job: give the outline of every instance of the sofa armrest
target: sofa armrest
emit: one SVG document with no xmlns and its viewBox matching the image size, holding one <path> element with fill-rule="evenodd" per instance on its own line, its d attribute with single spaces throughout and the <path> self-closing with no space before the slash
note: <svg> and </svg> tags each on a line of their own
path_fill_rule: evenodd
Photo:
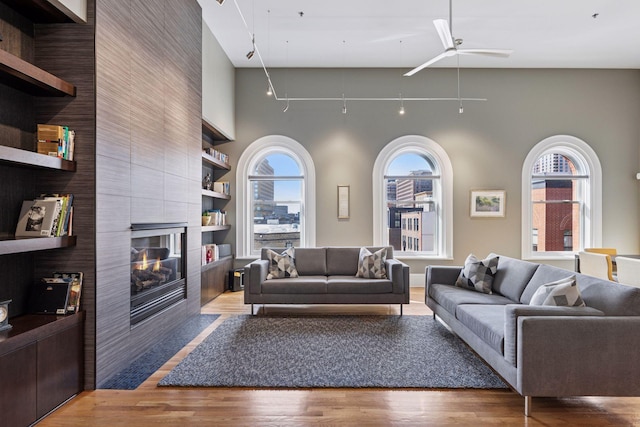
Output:
<svg viewBox="0 0 640 427">
<path fill-rule="evenodd" d="M 432 284 L 444 284 L 454 286 L 457 279 L 462 271 L 462 267 L 458 266 L 427 266 L 425 270 L 425 303 L 429 297 L 429 286 Z"/>
<path fill-rule="evenodd" d="M 534 306 L 519 304 L 509 304 L 505 306 L 504 356 L 507 361 L 516 367 L 517 359 L 518 338 L 517 336 L 518 318 L 522 316 L 604 316 L 603 312 L 591 307 L 573 307 L 551 306 Z"/>
<path fill-rule="evenodd" d="M 396 294 L 409 294 L 409 276 L 410 278 L 409 270 L 409 266 L 396 259 L 387 259 L 385 262 L 385 266 L 388 278 L 392 281 L 392 292 Z"/>
<path fill-rule="evenodd" d="M 640 316 L 615 317 L 611 316 L 595 317 L 569 317 L 523 316 L 518 319 L 518 368 L 517 391 L 526 396 L 582 396 L 587 395 L 610 396 L 640 396 L 640 362 L 638 358 L 638 348 L 640 348 Z"/>
<path fill-rule="evenodd" d="M 245 292 L 248 292 L 252 294 L 261 294 L 261 284 L 267 279 L 269 261 L 267 260 L 258 259 L 253 261 L 245 266 L 244 270 Z"/>
</svg>

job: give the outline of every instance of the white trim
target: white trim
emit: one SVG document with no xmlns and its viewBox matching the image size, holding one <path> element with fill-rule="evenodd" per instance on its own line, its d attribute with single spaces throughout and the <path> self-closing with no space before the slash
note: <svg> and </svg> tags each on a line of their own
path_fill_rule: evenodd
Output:
<svg viewBox="0 0 640 427">
<path fill-rule="evenodd" d="M 383 186 L 385 172 L 393 159 L 402 154 L 413 153 L 430 156 L 439 170 L 433 171 L 435 175 L 441 175 L 439 180 L 441 200 L 441 212 L 439 216 L 439 228 L 441 236 L 438 242 L 437 258 L 451 258 L 453 254 L 453 170 L 451 162 L 445 150 L 436 142 L 426 137 L 418 135 L 406 135 L 389 142 L 381 151 L 376 159 L 372 173 L 373 195 L 373 239 L 374 245 L 380 245 L 387 244 L 385 235 L 386 225 L 385 219 L 386 215 L 386 209 L 384 202 L 386 191 Z"/>
<path fill-rule="evenodd" d="M 530 231 L 532 229 L 531 202 L 532 169 L 536 161 L 546 152 L 557 152 L 565 154 L 573 160 L 579 163 L 582 168 L 588 170 L 589 180 L 588 191 L 584 196 L 585 207 L 584 228 L 583 245 L 589 247 L 598 247 L 602 245 L 602 168 L 598 157 L 594 150 L 584 141 L 576 137 L 568 135 L 555 135 L 542 140 L 531 149 L 523 164 L 522 173 L 522 210 L 521 214 L 522 220 L 522 258 L 534 260 L 566 259 L 571 254 L 547 252 L 537 254 L 532 251 L 532 237 Z M 583 248 L 574 248 L 575 253 Z"/>
<path fill-rule="evenodd" d="M 248 178 L 250 171 L 254 170 L 256 162 L 267 154 L 278 153 L 287 154 L 297 161 L 304 177 L 302 213 L 304 225 L 301 230 L 301 238 L 307 247 L 314 247 L 316 243 L 316 209 L 315 170 L 313 160 L 305 148 L 298 142 L 288 137 L 280 135 L 269 135 L 256 140 L 245 149 L 239 159 L 236 174 L 237 189 L 236 208 L 237 215 L 236 238 L 236 249 L 238 258 L 252 258 L 250 239 L 251 224 L 253 220 L 251 212 L 245 207 L 250 206 L 251 193 L 248 187 Z"/>
</svg>

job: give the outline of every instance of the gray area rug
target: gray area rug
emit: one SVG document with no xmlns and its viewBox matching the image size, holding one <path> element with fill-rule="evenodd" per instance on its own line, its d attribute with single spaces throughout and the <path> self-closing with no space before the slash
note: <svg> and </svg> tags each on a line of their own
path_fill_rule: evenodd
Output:
<svg viewBox="0 0 640 427">
<path fill-rule="evenodd" d="M 463 342 L 430 316 L 405 316 L 268 317 L 239 316 L 228 319 L 215 330 L 165 377 L 159 382 L 159 386 L 290 388 L 333 387 L 362 388 L 507 388 L 503 381 L 465 346 Z"/>
</svg>

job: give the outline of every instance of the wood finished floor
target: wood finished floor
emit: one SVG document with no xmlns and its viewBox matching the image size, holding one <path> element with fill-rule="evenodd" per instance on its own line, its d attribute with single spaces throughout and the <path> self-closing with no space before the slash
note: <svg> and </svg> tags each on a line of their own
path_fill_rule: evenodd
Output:
<svg viewBox="0 0 640 427">
<path fill-rule="evenodd" d="M 244 306 L 242 292 L 224 294 L 205 306 L 201 312 L 221 314 L 219 318 L 137 389 L 132 391 L 100 390 L 84 392 L 42 421 L 39 426 L 220 426 L 303 426 L 312 425 L 335 426 L 414 426 L 496 426 L 640 426 L 640 398 L 583 397 L 579 398 L 533 398 L 533 416 L 528 418 L 523 415 L 524 399 L 512 391 L 490 390 L 417 390 L 339 389 L 265 390 L 229 388 L 209 388 L 193 389 L 156 387 L 157 382 L 222 322 L 231 315 L 249 313 L 249 308 Z M 279 312 L 360 314 L 398 314 L 398 306 L 269 306 L 266 314 Z M 403 309 L 405 315 L 431 315 L 424 302 L 424 289 L 412 288 L 411 303 Z"/>
</svg>

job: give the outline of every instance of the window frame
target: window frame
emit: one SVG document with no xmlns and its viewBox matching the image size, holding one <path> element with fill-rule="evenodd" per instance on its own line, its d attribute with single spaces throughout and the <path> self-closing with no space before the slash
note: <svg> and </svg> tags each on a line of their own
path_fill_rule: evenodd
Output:
<svg viewBox="0 0 640 427">
<path fill-rule="evenodd" d="M 259 253 L 251 253 L 252 223 L 253 219 L 251 209 L 253 191 L 249 177 L 254 171 L 258 161 L 272 154 L 284 154 L 293 158 L 299 166 L 303 178 L 301 208 L 301 222 L 300 229 L 302 246 L 314 247 L 316 243 L 316 208 L 315 169 L 313 161 L 307 150 L 298 142 L 288 137 L 281 135 L 269 135 L 257 139 L 245 149 L 239 159 L 236 174 L 237 189 L 236 206 L 236 250 L 238 259 L 254 259 L 259 257 Z"/>
<path fill-rule="evenodd" d="M 436 254 L 417 253 L 407 254 L 400 250 L 393 252 L 397 258 L 453 260 L 453 170 L 451 162 L 445 150 L 435 141 L 420 135 L 406 135 L 391 141 L 381 150 L 375 161 L 372 176 L 373 200 L 373 241 L 375 246 L 388 245 L 387 231 L 387 216 L 385 178 L 388 167 L 395 158 L 404 154 L 416 154 L 425 156 L 431 159 L 436 169 L 433 175 L 439 175 L 438 183 L 440 200 L 438 200 L 440 207 L 438 214 L 438 240 L 436 244 Z"/>
<path fill-rule="evenodd" d="M 532 260 L 573 260 L 576 253 L 586 247 L 598 247 L 602 245 L 602 171 L 599 159 L 594 150 L 584 141 L 576 137 L 568 135 L 554 135 L 539 142 L 530 150 L 523 164 L 522 173 L 522 207 L 521 216 L 522 220 L 521 255 L 523 259 Z M 581 169 L 578 175 L 588 176 L 584 184 L 585 188 L 582 195 L 581 225 L 583 234 L 580 238 L 581 246 L 570 251 L 551 251 L 541 252 L 533 251 L 533 220 L 532 216 L 533 202 L 531 195 L 532 184 L 534 176 L 533 167 L 540 157 L 551 152 L 562 154 L 569 158 Z"/>
</svg>

